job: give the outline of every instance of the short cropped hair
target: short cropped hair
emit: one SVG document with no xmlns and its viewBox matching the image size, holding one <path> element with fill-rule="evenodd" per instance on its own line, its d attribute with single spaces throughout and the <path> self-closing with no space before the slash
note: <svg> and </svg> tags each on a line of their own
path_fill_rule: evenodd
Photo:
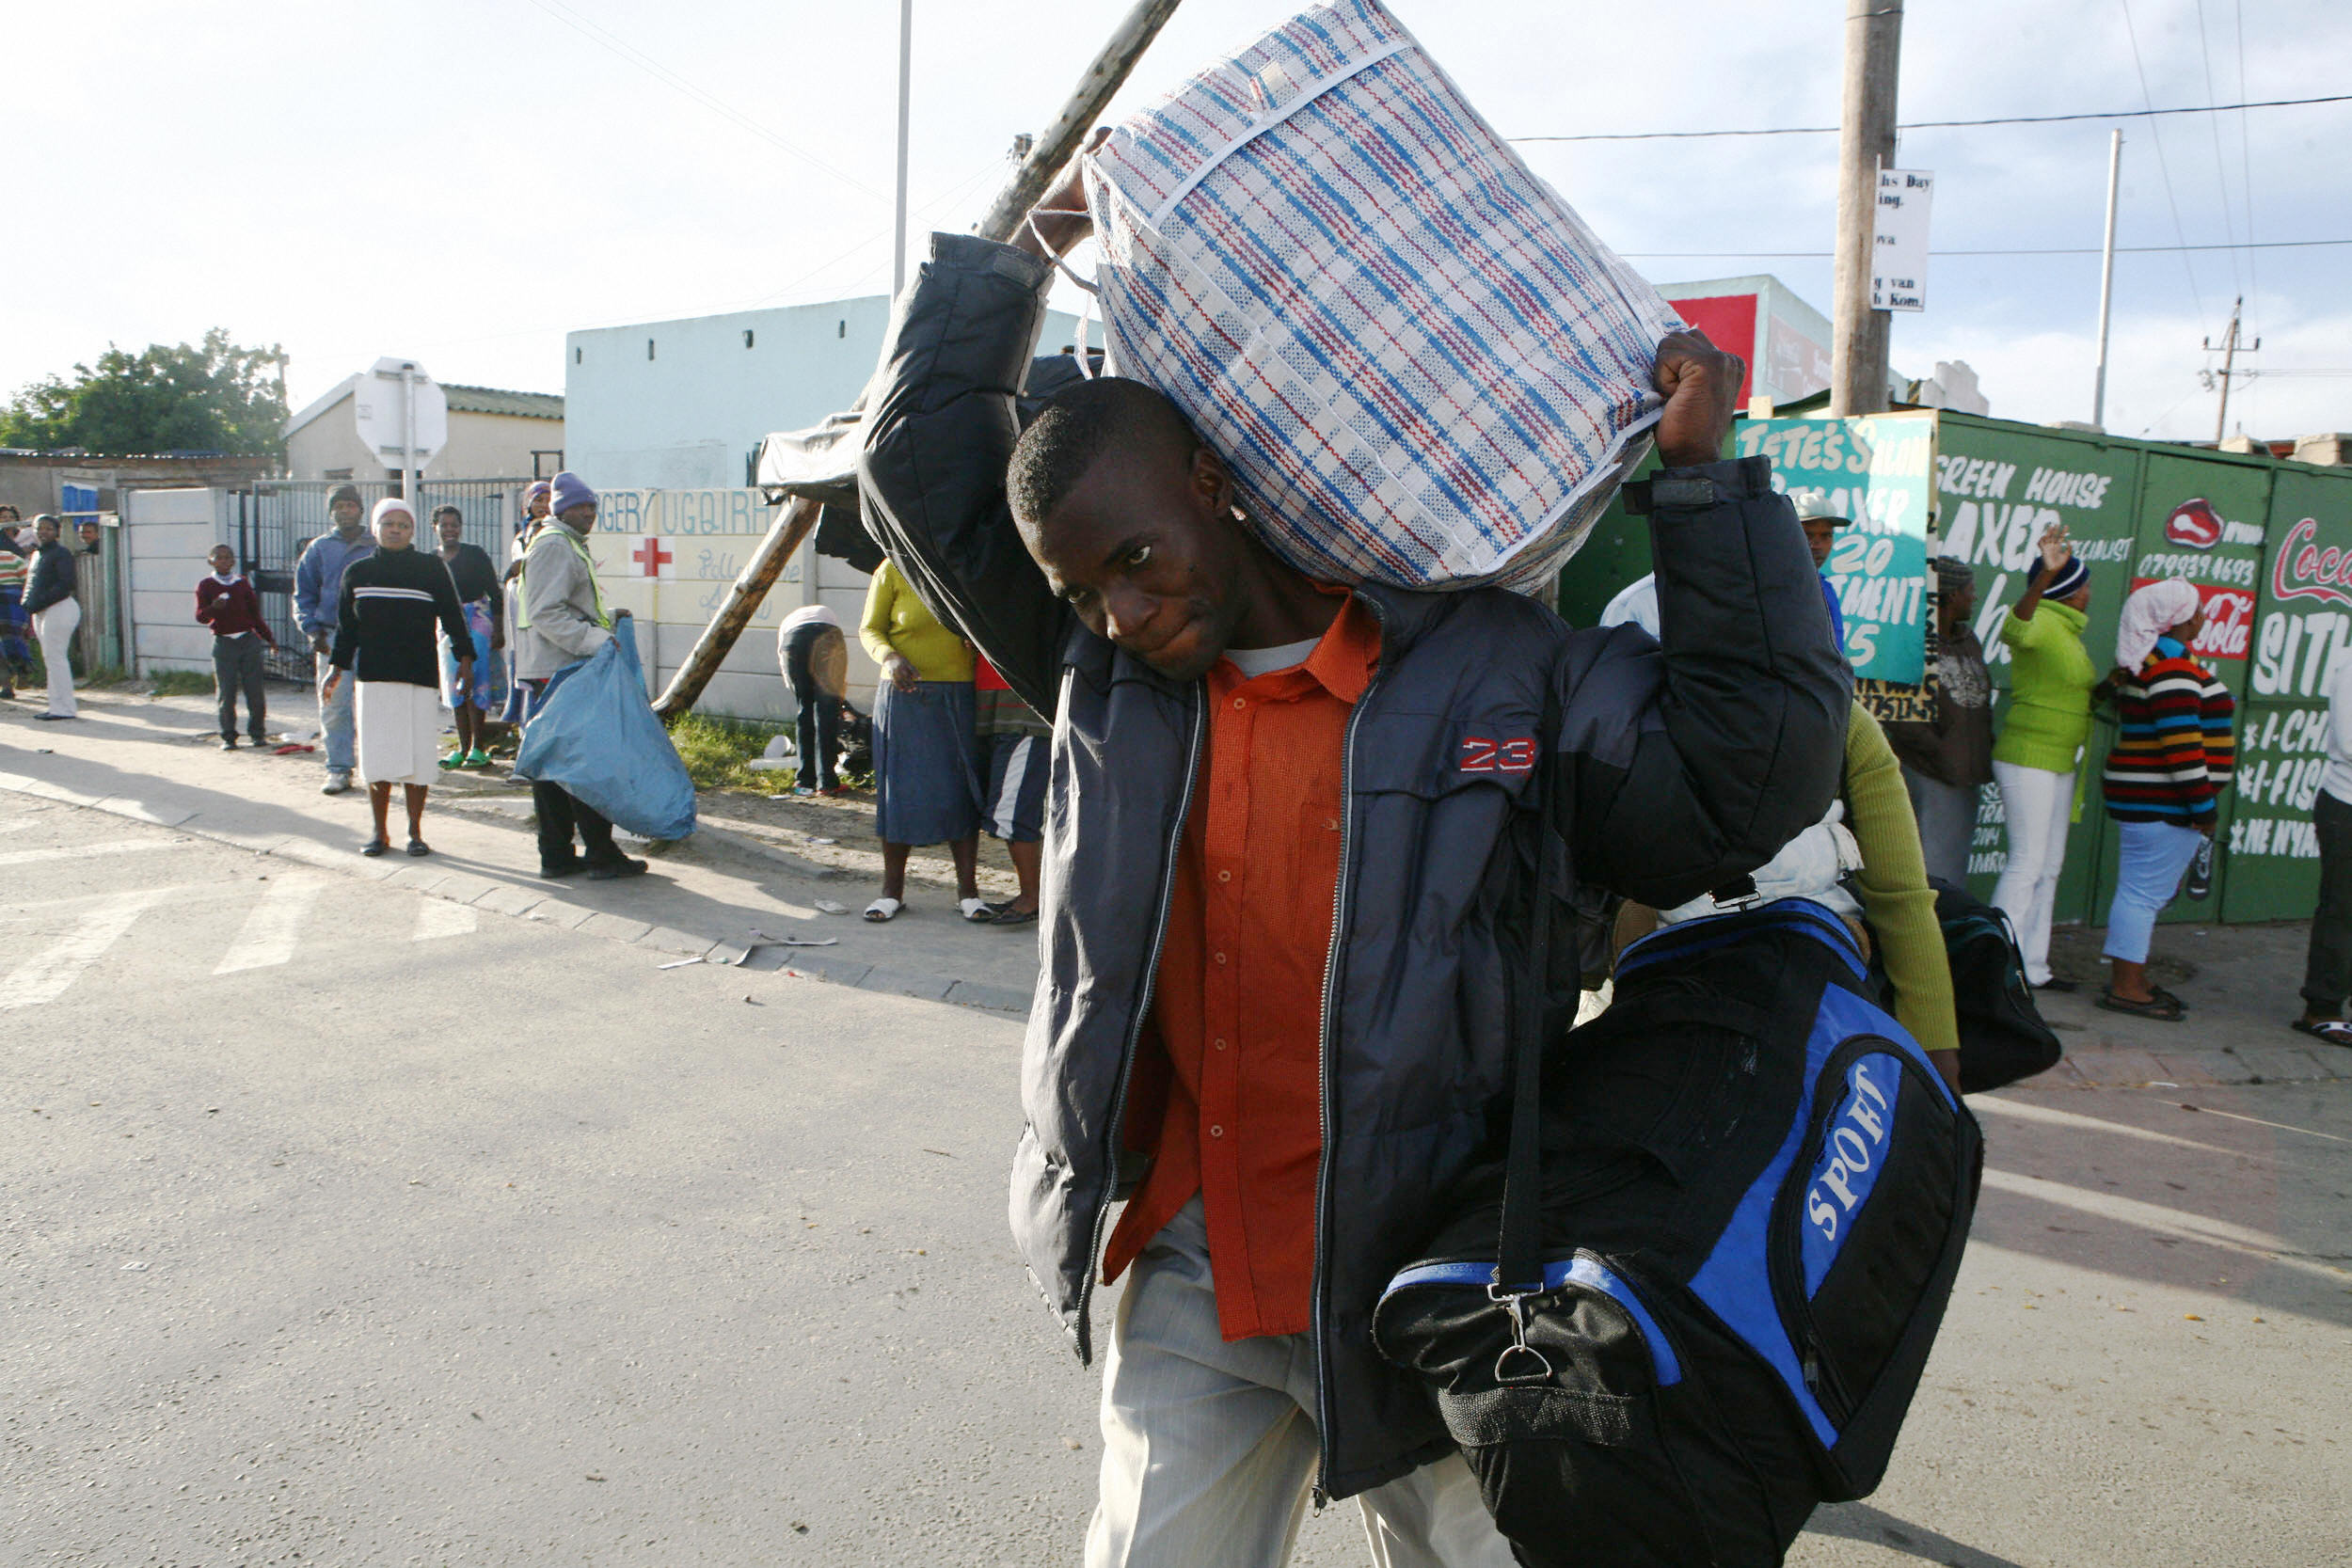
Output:
<svg viewBox="0 0 2352 1568">
<path fill-rule="evenodd" d="M 463 515 L 461 510 L 453 504 L 443 504 L 434 510 L 430 522 L 436 526 L 442 515 L 455 515 L 463 523 Z"/>
<path fill-rule="evenodd" d="M 1201 443 L 1181 411 L 1162 393 L 1142 382 L 1120 377 L 1097 377 L 1073 383 L 1055 395 L 1023 434 L 1009 460 L 1007 481 L 1009 498 L 1015 518 L 1025 526 L 1040 523 L 1066 499 L 1099 457 L 1110 449 L 1142 450 L 1164 445 L 1188 456 Z"/>
</svg>

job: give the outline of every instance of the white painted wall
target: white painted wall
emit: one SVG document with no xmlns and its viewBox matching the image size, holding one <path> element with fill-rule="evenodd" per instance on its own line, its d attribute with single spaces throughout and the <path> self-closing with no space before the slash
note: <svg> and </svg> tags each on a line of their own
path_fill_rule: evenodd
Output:
<svg viewBox="0 0 2352 1568">
<path fill-rule="evenodd" d="M 214 489 L 134 489 L 123 494 L 121 522 L 130 589 L 128 638 L 135 673 L 145 674 L 162 668 L 212 673 L 212 632 L 195 621 L 194 586 L 210 569 L 205 557 L 215 545 L 228 541 L 227 492 Z"/>
<path fill-rule="evenodd" d="M 565 349 L 567 465 L 596 487 L 694 488 L 743 486 L 751 451 L 769 433 L 809 427 L 850 405 L 873 372 L 890 314 L 887 295 L 874 295 L 831 303 L 741 312 L 570 333 Z M 1075 317 L 1049 311 L 1040 339 L 1050 352 L 1074 339 Z"/>
</svg>

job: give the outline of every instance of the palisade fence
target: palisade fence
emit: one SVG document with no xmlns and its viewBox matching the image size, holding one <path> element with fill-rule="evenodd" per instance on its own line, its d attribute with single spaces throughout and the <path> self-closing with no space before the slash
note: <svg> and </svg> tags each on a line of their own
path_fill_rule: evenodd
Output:
<svg viewBox="0 0 2352 1568">
<path fill-rule="evenodd" d="M 228 490 L 225 521 L 242 568 L 253 581 L 278 647 L 268 656 L 267 673 L 280 678 L 307 681 L 313 677 L 315 661 L 308 639 L 296 625 L 294 599 L 295 564 L 309 542 L 334 528 L 328 511 L 329 496 L 346 482 L 356 485 L 367 509 L 398 487 L 386 480 L 369 481 L 261 481 L 247 488 Z M 419 548 L 438 548 L 430 520 L 435 510 L 444 505 L 456 505 L 465 520 L 464 539 L 484 548 L 503 568 L 530 477 L 422 482 L 417 499 Z"/>
</svg>

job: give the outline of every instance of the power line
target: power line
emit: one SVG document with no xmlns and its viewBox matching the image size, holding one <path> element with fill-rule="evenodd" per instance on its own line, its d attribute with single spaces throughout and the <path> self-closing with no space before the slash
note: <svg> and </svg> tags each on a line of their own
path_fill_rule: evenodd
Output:
<svg viewBox="0 0 2352 1568">
<path fill-rule="evenodd" d="M 2177 245 L 2117 246 L 2117 254 L 2160 254 L 2183 251 L 2224 251 L 2344 246 L 2352 245 L 2352 238 Z M 1625 259 L 1828 259 L 1832 251 L 1787 251 L 1617 252 Z M 1933 258 L 2103 255 L 2101 246 L 2072 247 L 1954 249 L 1937 249 L 1931 252 Z"/>
<path fill-rule="evenodd" d="M 2186 248 L 2185 227 L 2181 219 L 2177 200 L 2161 138 L 2160 127 L 2151 124 L 2151 136 L 2157 154 L 2160 171 L 2176 230 L 2176 236 L 2182 243 L 2182 261 L 2201 326 L 2205 321 L 2201 298 Z M 2119 0 L 2123 14 L 2137 75 L 2142 87 L 2144 101 L 2153 113 L 2153 105 L 2138 48 L 2130 8 L 2130 0 Z"/>
<path fill-rule="evenodd" d="M 2230 103 L 2122 111 L 1902 122 L 1899 131 L 2098 120 L 2212 113 L 2352 102 L 2352 94 Z M 1758 136 L 1836 135 L 1837 126 L 1817 126 L 1691 131 L 1524 135 L 1504 138 L 1514 144 L 1602 142 Z"/>
<path fill-rule="evenodd" d="M 529 0 L 533 5 L 608 50 L 714 112 L 771 144 L 881 202 L 889 200 L 882 193 L 767 128 L 605 29 L 576 13 L 558 0 Z"/>
<path fill-rule="evenodd" d="M 2219 118 L 2217 114 L 2207 119 L 2216 164 L 2217 195 L 2224 218 L 2225 235 L 2234 238 L 2234 217 L 2227 190 L 2227 177 L 2219 128 Z M 2196 0 L 2196 11 L 2200 33 L 2201 55 L 2208 100 L 2217 100 L 2217 91 L 2214 85 L 2211 50 L 2204 0 Z M 2240 258 L 2233 252 L 2231 258 L 2233 283 L 2243 292 L 2244 282 L 2240 268 Z"/>
</svg>

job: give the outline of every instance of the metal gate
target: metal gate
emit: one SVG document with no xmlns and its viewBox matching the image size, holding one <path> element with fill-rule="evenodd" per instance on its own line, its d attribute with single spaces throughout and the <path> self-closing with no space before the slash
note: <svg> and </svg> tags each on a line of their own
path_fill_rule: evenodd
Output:
<svg viewBox="0 0 2352 1568">
<path fill-rule="evenodd" d="M 327 498 L 345 482 L 356 485 L 367 509 L 396 487 L 387 480 L 367 481 L 263 481 L 231 493 L 230 526 L 241 566 L 256 586 L 265 617 L 279 645 L 265 657 L 269 675 L 304 682 L 313 679 L 316 666 L 308 638 L 296 625 L 294 597 L 295 566 L 305 546 L 332 529 Z M 436 508 L 455 505 L 465 520 L 464 539 L 483 548 L 503 567 L 529 478 L 422 482 L 419 495 L 419 548 L 438 548 L 429 522 Z"/>
</svg>

